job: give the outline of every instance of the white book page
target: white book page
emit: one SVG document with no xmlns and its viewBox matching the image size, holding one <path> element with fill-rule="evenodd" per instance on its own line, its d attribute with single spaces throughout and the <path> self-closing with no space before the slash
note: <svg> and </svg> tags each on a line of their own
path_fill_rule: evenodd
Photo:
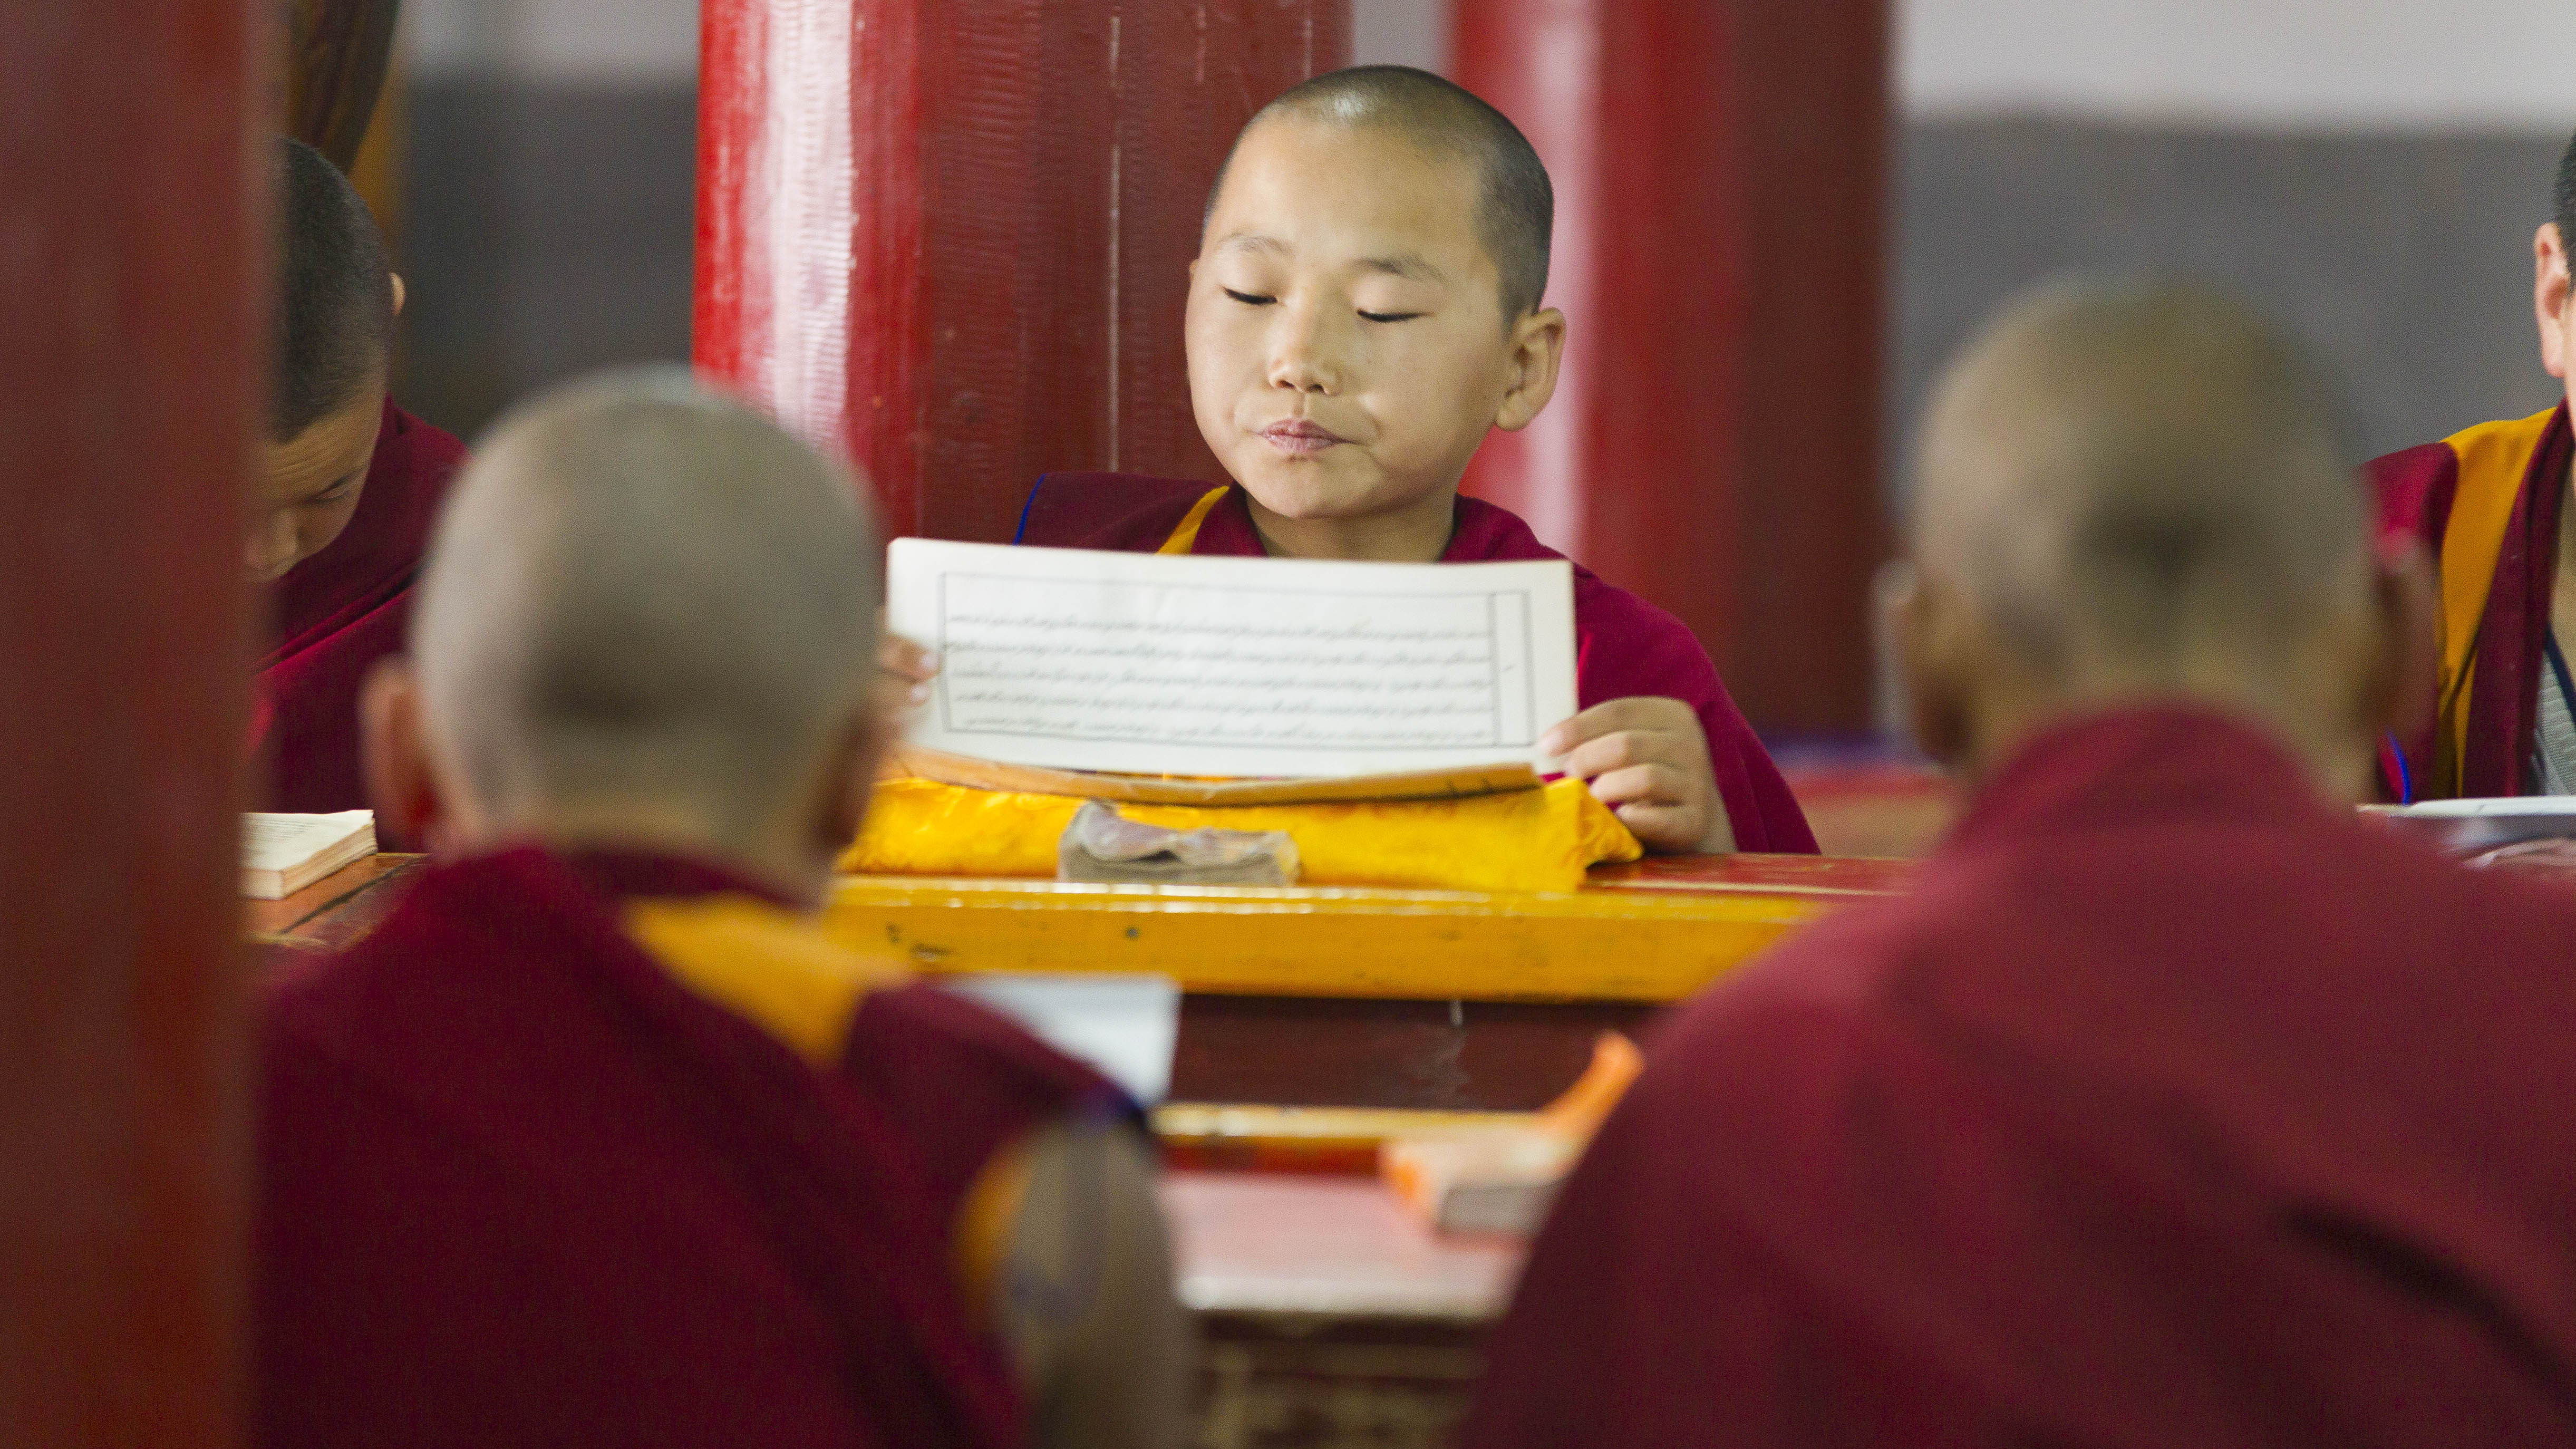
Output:
<svg viewBox="0 0 2576 1449">
<path fill-rule="evenodd" d="M 364 809 L 330 814 L 287 814 L 247 813 L 243 818 L 243 867 L 250 870 L 288 871 L 343 844 L 359 831 L 372 829 L 373 813 Z"/>
<path fill-rule="evenodd" d="M 2415 818 L 2458 819 L 2576 816 L 2576 796 L 2541 796 L 2472 798 L 2428 801 L 2390 810 L 2386 813 Z"/>
<path fill-rule="evenodd" d="M 1092 1065 L 1148 1107 L 1167 1096 L 1172 1068 L 1181 993 L 1176 983 L 1165 977 L 1115 974 L 1083 975 L 976 972 L 937 979 L 940 984 L 1010 1017 L 1055 1048 Z"/>
<path fill-rule="evenodd" d="M 888 627 L 939 654 L 930 700 L 914 712 L 906 737 L 926 747 L 1013 764 L 1158 774 L 1324 778 L 1548 760 L 1536 748 L 1540 733 L 1576 712 L 1571 567 L 1563 561 L 1417 565 L 1152 555 L 898 539 L 888 547 Z"/>
</svg>

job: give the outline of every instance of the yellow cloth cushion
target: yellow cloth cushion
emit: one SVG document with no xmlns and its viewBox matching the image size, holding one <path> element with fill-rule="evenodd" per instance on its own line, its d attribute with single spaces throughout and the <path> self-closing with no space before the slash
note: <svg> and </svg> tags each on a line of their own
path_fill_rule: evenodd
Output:
<svg viewBox="0 0 2576 1449">
<path fill-rule="evenodd" d="M 1289 833 L 1297 845 L 1305 884 L 1502 891 L 1569 890 L 1579 886 L 1589 865 L 1638 859 L 1641 849 L 1633 834 L 1577 780 L 1560 780 L 1537 789 L 1441 800 L 1235 807 L 1118 804 L 1122 815 L 1175 830 L 1201 827 Z M 849 873 L 1052 878 L 1056 872 L 1058 840 L 1083 801 L 1065 796 L 985 791 L 908 778 L 880 782 L 860 836 L 838 864 Z"/>
</svg>

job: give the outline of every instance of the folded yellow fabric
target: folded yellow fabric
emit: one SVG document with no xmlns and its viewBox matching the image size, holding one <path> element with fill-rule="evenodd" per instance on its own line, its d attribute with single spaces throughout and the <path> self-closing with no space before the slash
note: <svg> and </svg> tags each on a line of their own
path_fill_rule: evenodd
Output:
<svg viewBox="0 0 2576 1449">
<path fill-rule="evenodd" d="M 1590 864 L 1635 860 L 1642 852 L 1633 834 L 1578 781 L 1560 779 L 1541 788 L 1445 800 L 1236 807 L 1119 804 L 1122 815 L 1157 826 L 1288 832 L 1296 842 L 1305 884 L 1484 890 L 1567 890 L 1580 885 Z M 908 778 L 879 782 L 861 835 L 838 864 L 850 873 L 1047 877 L 1055 875 L 1058 839 L 1082 802 L 1074 797 L 985 791 Z"/>
</svg>

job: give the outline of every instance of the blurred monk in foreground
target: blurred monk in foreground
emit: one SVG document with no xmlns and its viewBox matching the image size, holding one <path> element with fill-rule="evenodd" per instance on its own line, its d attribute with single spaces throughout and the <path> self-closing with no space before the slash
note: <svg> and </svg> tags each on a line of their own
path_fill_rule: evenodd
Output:
<svg viewBox="0 0 2576 1449">
<path fill-rule="evenodd" d="M 2186 291 L 2056 289 L 2016 306 L 1951 369 L 1925 423 L 1909 582 L 1892 619 L 1916 732 L 1975 789 L 1969 812 L 1905 898 L 1834 915 L 1685 1007 L 1567 1185 L 1522 1280 L 1463 1441 L 1474 1449 L 1544 1446 L 2576 1444 L 2576 1235 L 2567 1164 L 2576 1161 L 2576 893 L 2462 868 L 2356 817 L 2383 731 L 2413 724 L 2429 706 L 2430 603 L 2419 556 L 2376 551 L 2365 493 L 2338 447 L 2320 384 L 2283 340 L 2237 306 Z"/>
<path fill-rule="evenodd" d="M 411 638 L 417 663 L 380 669 L 366 700 L 368 755 L 380 808 L 440 856 L 379 931 L 344 957 L 277 981 L 264 1003 L 258 1346 L 261 1441 L 268 1445 L 696 1446 L 1169 1445 L 1177 1442 L 1185 1347 L 1136 1106 L 1102 1078 L 983 1009 L 828 940 L 809 919 L 859 818 L 888 724 L 874 669 L 880 550 L 850 479 L 747 410 L 707 396 L 677 372 L 618 375 L 554 394 L 506 419 L 460 484 L 437 533 Z"/>
<path fill-rule="evenodd" d="M 278 263 L 269 435 L 244 553 L 251 580 L 264 588 L 273 634 L 257 673 L 250 747 L 265 772 L 262 810 L 336 812 L 368 805 L 360 762 L 357 699 L 368 670 L 403 647 L 414 583 L 440 501 L 465 452 L 457 439 L 396 407 L 386 391 L 404 293 L 370 211 L 347 179 L 314 148 L 285 138 L 277 141 Z M 410 842 L 386 821 L 379 824 L 389 849 Z"/>
</svg>

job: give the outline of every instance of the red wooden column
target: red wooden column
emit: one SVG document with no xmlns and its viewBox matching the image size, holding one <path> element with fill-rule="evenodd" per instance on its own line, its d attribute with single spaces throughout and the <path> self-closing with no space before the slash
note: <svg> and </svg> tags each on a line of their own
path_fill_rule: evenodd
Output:
<svg viewBox="0 0 2576 1449">
<path fill-rule="evenodd" d="M 1346 63 L 1350 0 L 704 0 L 695 353 L 701 370 L 746 392 L 811 439 L 850 454 L 874 479 L 892 531 L 971 539 L 1008 539 L 1035 475 L 1051 468 L 1112 468 L 1184 477 L 1222 477 L 1191 420 L 1181 322 L 1206 190 L 1236 130 L 1255 108 L 1300 78 Z"/>
<path fill-rule="evenodd" d="M 1543 538 L 1684 618 L 1709 648 L 1735 697 L 1758 726 L 1774 730 L 1855 729 L 1871 722 L 1870 576 L 1881 557 L 1879 398 L 1888 76 L 1887 0 L 1455 0 L 1455 77 L 1513 117 L 1549 164 L 1558 197 L 1550 298 L 1571 320 L 1565 376 L 1552 407 L 1524 434 L 1494 438 L 1471 471 L 1468 488 L 1526 514 Z"/>
<path fill-rule="evenodd" d="M 230 0 L 10 0 L 0 35 L 0 419 L 0 927 L 0 1443 L 72 1447 L 232 1444 L 241 1403 L 245 1122 L 239 999 L 238 782 L 250 640 L 241 548 L 258 392 L 267 374 L 259 217 L 268 153 L 256 146 L 253 6 Z"/>
</svg>

